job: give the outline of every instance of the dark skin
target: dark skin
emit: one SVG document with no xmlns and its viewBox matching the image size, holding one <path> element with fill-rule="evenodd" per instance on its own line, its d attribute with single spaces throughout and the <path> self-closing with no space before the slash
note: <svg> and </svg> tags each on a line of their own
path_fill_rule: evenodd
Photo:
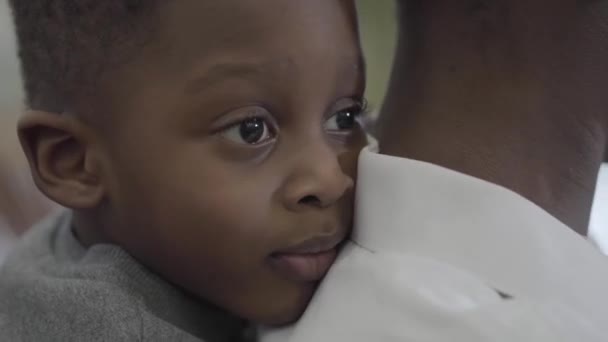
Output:
<svg viewBox="0 0 608 342">
<path fill-rule="evenodd" d="M 104 73 L 99 91 L 101 101 L 95 103 L 95 116 L 86 111 L 90 103 L 62 114 L 37 111 L 26 113 L 18 128 L 39 189 L 56 202 L 75 210 L 74 230 L 83 244 L 112 243 L 119 245 L 152 270 L 191 293 L 248 320 L 268 324 L 293 322 L 303 311 L 320 279 L 305 281 L 291 279 L 273 267 L 274 253 L 308 242 L 323 241 L 336 244 L 346 237 L 351 224 L 356 158 L 364 143 L 363 135 L 350 119 L 360 111 L 365 82 L 353 5 L 346 1 L 309 0 L 219 1 L 178 0 L 161 6 L 157 34 L 129 63 Z"/>
<path fill-rule="evenodd" d="M 506 0 L 491 1 L 403 0 L 400 4 L 399 45 L 390 88 L 379 122 L 379 137 L 382 153 L 428 161 L 504 186 L 531 200 L 581 234 L 586 235 L 597 174 L 605 155 L 608 132 L 608 25 L 608 1 L 536 0 L 522 2 Z"/>
</svg>

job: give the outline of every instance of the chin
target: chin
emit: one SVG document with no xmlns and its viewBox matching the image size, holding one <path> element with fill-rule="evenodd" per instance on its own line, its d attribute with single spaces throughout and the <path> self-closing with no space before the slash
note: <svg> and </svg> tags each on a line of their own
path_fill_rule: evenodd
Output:
<svg viewBox="0 0 608 342">
<path fill-rule="evenodd" d="M 295 322 L 303 315 L 314 293 L 315 287 L 311 286 L 303 290 L 299 291 L 295 294 L 282 296 L 278 295 L 271 305 L 266 307 L 270 310 L 258 316 L 254 321 L 259 324 L 274 327 L 281 327 Z M 279 301 L 279 297 L 284 299 Z"/>
<path fill-rule="evenodd" d="M 263 325 L 271 327 L 280 327 L 292 324 L 299 320 L 299 319 L 303 314 L 305 310 L 300 310 L 296 311 L 278 314 L 274 316 L 267 320 L 260 322 Z"/>
</svg>

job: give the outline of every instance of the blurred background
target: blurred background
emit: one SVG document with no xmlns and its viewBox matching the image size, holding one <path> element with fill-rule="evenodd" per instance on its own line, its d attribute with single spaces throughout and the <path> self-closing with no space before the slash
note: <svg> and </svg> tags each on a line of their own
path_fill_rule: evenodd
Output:
<svg viewBox="0 0 608 342">
<path fill-rule="evenodd" d="M 6 0 L 0 0 L 0 262 L 12 244 L 16 235 L 45 215 L 53 207 L 37 191 L 32 182 L 18 143 L 15 132 L 16 119 L 22 107 L 22 91 L 11 19 Z"/>
<path fill-rule="evenodd" d="M 39 195 L 32 183 L 15 134 L 16 120 L 22 108 L 23 97 L 13 31 L 7 0 L 0 0 L 0 261 L 16 235 L 50 210 L 52 206 Z M 357 0 L 360 12 L 361 30 L 368 68 L 368 91 L 367 96 L 372 110 L 377 110 L 382 101 L 387 85 L 394 48 L 396 27 L 393 1 Z M 591 235 L 604 251 L 608 253 L 608 166 L 605 166 L 600 175 L 591 224 Z"/>
</svg>

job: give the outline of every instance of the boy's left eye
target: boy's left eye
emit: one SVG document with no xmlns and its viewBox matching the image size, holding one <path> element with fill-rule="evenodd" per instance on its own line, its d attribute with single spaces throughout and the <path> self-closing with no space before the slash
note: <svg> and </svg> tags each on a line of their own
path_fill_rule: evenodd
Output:
<svg viewBox="0 0 608 342">
<path fill-rule="evenodd" d="M 346 131 L 351 130 L 355 128 L 357 124 L 357 118 L 362 114 L 363 108 L 361 105 L 357 105 L 339 111 L 334 114 L 326 121 L 324 126 L 326 130 L 331 131 Z"/>
</svg>

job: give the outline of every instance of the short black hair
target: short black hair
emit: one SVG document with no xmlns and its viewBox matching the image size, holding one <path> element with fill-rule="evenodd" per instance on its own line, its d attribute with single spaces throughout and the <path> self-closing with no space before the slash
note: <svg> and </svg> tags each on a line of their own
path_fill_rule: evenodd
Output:
<svg viewBox="0 0 608 342">
<path fill-rule="evenodd" d="M 87 93 L 94 94 L 96 85 L 103 72 L 116 65 L 125 61 L 146 38 L 153 28 L 149 20 L 159 0 L 9 0 L 12 10 L 17 37 L 18 49 L 26 98 L 26 104 L 30 109 L 61 112 L 72 109 L 77 97 Z"/>
</svg>

